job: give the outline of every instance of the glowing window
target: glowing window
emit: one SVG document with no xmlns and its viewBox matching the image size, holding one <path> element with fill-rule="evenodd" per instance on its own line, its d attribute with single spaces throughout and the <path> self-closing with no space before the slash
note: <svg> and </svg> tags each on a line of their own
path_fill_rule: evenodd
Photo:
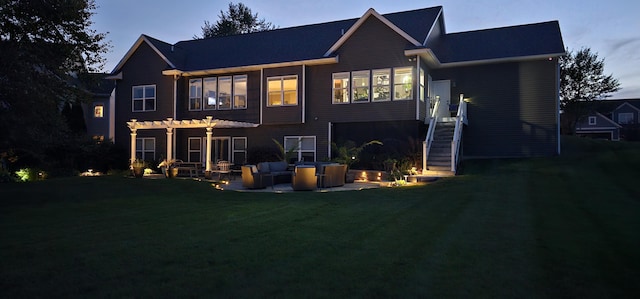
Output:
<svg viewBox="0 0 640 299">
<path fill-rule="evenodd" d="M 333 73 L 333 103 L 336 104 L 340 104 L 349 103 L 349 73 Z"/>
<path fill-rule="evenodd" d="M 389 101 L 391 96 L 390 87 L 390 79 L 391 69 L 381 69 L 379 70 L 373 70 L 372 81 L 373 97 L 372 101 Z"/>
<path fill-rule="evenodd" d="M 267 106 L 294 106 L 298 104 L 297 85 L 297 76 L 284 76 L 282 77 L 271 77 L 267 79 L 268 99 Z"/>
<path fill-rule="evenodd" d="M 202 100 L 202 79 L 190 79 L 189 82 L 189 110 L 192 111 L 196 110 L 201 110 Z"/>
<path fill-rule="evenodd" d="M 103 104 L 95 104 L 94 107 L 94 118 L 103 118 L 104 116 L 104 108 Z"/>
<path fill-rule="evenodd" d="M 394 71 L 394 100 L 406 100 L 413 99 L 413 69 L 410 67 L 403 68 L 395 68 Z"/>
<path fill-rule="evenodd" d="M 370 71 L 353 71 L 352 74 L 352 102 L 356 103 L 357 102 L 369 102 L 369 96 L 370 98 L 369 89 Z"/>
</svg>

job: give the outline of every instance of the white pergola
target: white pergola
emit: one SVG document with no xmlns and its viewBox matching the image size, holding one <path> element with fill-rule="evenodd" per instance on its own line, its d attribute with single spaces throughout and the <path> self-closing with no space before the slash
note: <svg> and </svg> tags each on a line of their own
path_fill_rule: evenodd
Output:
<svg viewBox="0 0 640 299">
<path fill-rule="evenodd" d="M 202 128 L 206 129 L 206 171 L 212 171 L 211 158 L 211 146 L 212 142 L 213 128 L 250 128 L 259 126 L 253 123 L 215 119 L 211 116 L 208 116 L 204 119 L 180 120 L 175 120 L 171 118 L 159 121 L 139 121 L 132 119 L 127 124 L 131 132 L 131 150 L 130 161 L 136 160 L 136 144 L 137 130 L 152 129 L 166 129 L 167 141 L 167 159 L 174 159 L 173 152 L 173 130 L 184 128 Z"/>
</svg>

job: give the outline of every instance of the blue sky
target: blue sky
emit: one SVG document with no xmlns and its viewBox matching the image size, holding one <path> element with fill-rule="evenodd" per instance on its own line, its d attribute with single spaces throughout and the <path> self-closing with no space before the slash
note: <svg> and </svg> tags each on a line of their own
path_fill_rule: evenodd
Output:
<svg viewBox="0 0 640 299">
<path fill-rule="evenodd" d="M 640 1 L 618 0 L 517 0 L 466 0 L 416 1 L 380 0 L 358 1 L 334 0 L 311 1 L 305 0 L 246 0 L 242 1 L 198 0 L 95 0 L 98 7 L 93 18 L 94 24 L 93 28 L 99 32 L 108 32 L 107 39 L 111 41 L 112 49 L 108 55 L 104 71 L 111 71 L 142 33 L 169 43 L 192 39 L 194 35 L 200 35 L 205 19 L 212 23 L 217 20 L 220 10 L 227 10 L 229 2 L 242 2 L 255 13 L 280 28 L 360 17 L 371 7 L 381 14 L 442 5 L 447 33 L 559 20 L 565 46 L 571 50 L 589 47 L 605 60 L 605 72 L 619 79 L 622 89 L 612 98 L 640 98 L 640 5 Z"/>
</svg>

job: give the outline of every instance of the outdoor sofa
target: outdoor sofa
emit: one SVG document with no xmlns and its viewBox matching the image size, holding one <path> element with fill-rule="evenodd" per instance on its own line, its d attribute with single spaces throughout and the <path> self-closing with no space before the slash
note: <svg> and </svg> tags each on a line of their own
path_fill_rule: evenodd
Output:
<svg viewBox="0 0 640 299">
<path fill-rule="evenodd" d="M 272 181 L 273 185 L 282 184 L 291 182 L 292 171 L 288 169 L 288 164 L 284 161 L 278 161 L 276 162 L 262 162 L 257 164 L 257 169 L 260 174 L 264 176 L 271 176 Z"/>
</svg>

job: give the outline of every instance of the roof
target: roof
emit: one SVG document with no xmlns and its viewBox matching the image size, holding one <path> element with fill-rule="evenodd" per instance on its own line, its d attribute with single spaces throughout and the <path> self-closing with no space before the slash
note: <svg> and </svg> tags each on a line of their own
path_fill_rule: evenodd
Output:
<svg viewBox="0 0 640 299">
<path fill-rule="evenodd" d="M 553 55 L 563 55 L 565 50 L 557 21 L 517 26 L 447 34 L 433 44 L 432 50 L 425 45 L 429 34 L 434 26 L 440 26 L 438 20 L 443 18 L 441 6 L 433 7 L 379 15 L 374 9 L 369 9 L 362 17 L 317 24 L 285 28 L 246 34 L 181 41 L 173 45 L 145 35 L 141 36 L 114 69 L 112 79 L 117 79 L 119 70 L 140 45 L 145 42 L 163 59 L 167 62 L 168 68 L 163 74 L 175 74 L 194 75 L 208 73 L 245 70 L 242 68 L 270 67 L 292 65 L 334 63 L 338 61 L 336 51 L 367 18 L 374 17 L 378 19 L 407 40 L 413 46 L 405 55 L 423 54 L 428 51 L 432 60 L 440 64 L 498 59 L 528 56 Z"/>
<path fill-rule="evenodd" d="M 605 127 L 599 126 L 599 128 L 621 128 L 622 126 L 616 123 L 612 120 L 606 116 L 598 112 L 595 112 L 588 115 L 589 116 L 593 116 L 598 117 L 611 125 L 611 127 Z M 589 129 L 590 127 L 589 125 L 585 126 L 583 124 L 587 123 L 588 117 L 584 117 L 586 118 L 583 118 L 581 122 L 580 122 L 576 125 L 576 129 L 580 128 L 581 129 Z"/>
<path fill-rule="evenodd" d="M 474 61 L 483 61 L 517 57 L 538 56 L 557 56 L 564 55 L 565 51 L 558 21 L 547 22 L 464 32 L 446 34 L 433 44 L 432 50 L 441 63 L 454 63 Z"/>
</svg>

